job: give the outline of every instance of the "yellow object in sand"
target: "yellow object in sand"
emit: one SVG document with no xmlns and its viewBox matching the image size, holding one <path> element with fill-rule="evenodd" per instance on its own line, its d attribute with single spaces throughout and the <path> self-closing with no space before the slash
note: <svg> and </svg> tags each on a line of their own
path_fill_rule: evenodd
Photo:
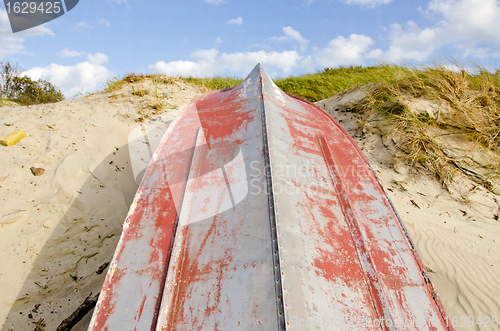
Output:
<svg viewBox="0 0 500 331">
<path fill-rule="evenodd" d="M 17 129 L 12 132 L 6 135 L 0 139 L 0 143 L 6 146 L 11 146 L 16 144 L 22 139 L 27 137 L 25 131 L 20 129 Z"/>
</svg>

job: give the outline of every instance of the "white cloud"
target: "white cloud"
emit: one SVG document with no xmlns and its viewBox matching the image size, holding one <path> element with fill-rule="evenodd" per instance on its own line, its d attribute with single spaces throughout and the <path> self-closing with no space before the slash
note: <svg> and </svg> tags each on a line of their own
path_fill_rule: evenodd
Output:
<svg viewBox="0 0 500 331">
<path fill-rule="evenodd" d="M 223 0 L 202 0 L 205 2 L 209 4 L 220 5 L 218 4 L 225 3 L 225 1 Z"/>
<path fill-rule="evenodd" d="M 299 31 L 296 30 L 290 26 L 283 27 L 283 31 L 289 40 L 293 40 L 299 43 L 301 52 L 305 51 L 306 47 L 307 49 L 307 43 L 310 41 L 302 37 L 302 36 Z"/>
<path fill-rule="evenodd" d="M 414 21 L 410 21 L 404 26 L 397 24 L 393 24 L 390 29 L 390 34 L 391 44 L 389 48 L 382 57 L 387 61 L 398 62 L 405 60 L 410 60 L 423 61 L 429 57 L 441 44 L 439 41 L 439 34 L 435 29 L 429 28 L 422 29 Z"/>
<path fill-rule="evenodd" d="M 313 47 L 314 53 L 306 57 L 294 50 L 281 52 L 260 50 L 251 52 L 221 53 L 216 49 L 207 49 L 195 51 L 191 54 L 192 60 L 182 60 L 167 62 L 161 61 L 149 66 L 149 70 L 154 73 L 159 73 L 176 76 L 187 76 L 202 77 L 220 75 L 228 75 L 245 76 L 258 63 L 262 64 L 268 71 L 282 76 L 291 74 L 295 71 L 301 72 L 314 70 L 320 67 L 336 67 L 342 65 L 364 65 L 365 59 L 377 56 L 382 51 L 369 49 L 374 42 L 369 36 L 353 34 L 347 38 L 340 36 L 332 40 L 322 48 Z M 306 43 L 307 41 L 300 34 L 291 28 L 284 28 L 287 39 Z"/>
<path fill-rule="evenodd" d="M 121 4 L 129 5 L 127 0 L 107 0 L 113 2 L 120 5 Z"/>
<path fill-rule="evenodd" d="M 110 22 L 107 20 L 103 18 L 104 19 L 99 20 L 99 24 L 104 25 L 108 27 L 110 26 Z"/>
<path fill-rule="evenodd" d="M 217 36 L 215 40 L 216 43 L 219 44 L 223 42 L 221 38 L 218 36 Z"/>
<path fill-rule="evenodd" d="M 90 24 L 84 21 L 77 23 L 75 26 L 76 29 L 81 31 L 85 31 L 93 28 L 94 27 Z"/>
<path fill-rule="evenodd" d="M 272 37 L 271 39 L 275 40 L 282 41 L 290 40 L 298 42 L 300 45 L 302 53 L 307 47 L 307 45 L 309 41 L 304 38 L 301 34 L 290 26 L 288 26 L 283 28 L 283 32 L 285 33 L 285 36 L 279 37 Z"/>
<path fill-rule="evenodd" d="M 51 64 L 46 67 L 35 67 L 23 73 L 36 81 L 41 78 L 47 80 L 59 87 L 65 96 L 71 98 L 78 92 L 86 93 L 87 92 L 92 92 L 102 87 L 104 83 L 112 74 L 107 68 L 102 65 L 109 59 L 105 54 L 99 53 L 94 54 L 90 54 L 87 61 L 79 63 L 73 66 L 66 66 L 55 64 Z"/>
<path fill-rule="evenodd" d="M 285 73 L 291 73 L 292 69 L 298 65 L 302 57 L 295 51 L 273 52 L 266 52 L 262 50 L 255 52 L 220 53 L 215 48 L 208 50 L 198 50 L 191 55 L 195 61 L 183 61 L 183 60 L 168 62 L 160 61 L 153 65 L 149 66 L 149 71 L 176 76 L 192 76 L 201 77 L 227 74 L 240 75 L 246 75 L 258 62 L 271 69 L 278 69 Z"/>
<path fill-rule="evenodd" d="M 436 28 L 440 30 L 445 34 L 447 38 L 453 37 L 453 39 L 468 42 L 500 42 L 500 2 L 496 0 L 433 0 L 429 3 L 428 12 L 437 14 L 444 19 L 441 25 Z"/>
<path fill-rule="evenodd" d="M 25 52 L 25 48 L 23 45 L 25 38 L 18 34 L 13 34 L 11 29 L 6 10 L 0 8 L 0 59 L 4 56 L 9 54 L 13 54 Z"/>
<path fill-rule="evenodd" d="M 293 29 L 293 27 L 289 26 L 283 28 L 284 33 L 290 38 L 297 41 L 302 44 L 307 44 L 308 42 L 299 32 Z"/>
<path fill-rule="evenodd" d="M 27 36 L 48 35 L 54 36 L 53 31 L 43 26 L 39 26 L 14 34 L 12 31 L 8 18 L 6 10 L 0 8 L 0 59 L 10 54 L 27 53 L 23 44 Z"/>
<path fill-rule="evenodd" d="M 108 57 L 106 54 L 100 53 L 96 53 L 94 54 L 89 54 L 87 57 L 87 61 L 92 64 L 98 66 L 107 62 L 108 62 Z"/>
<path fill-rule="evenodd" d="M 69 48 L 65 48 L 59 53 L 58 54 L 59 56 L 64 58 L 73 57 L 78 57 L 82 55 L 82 53 L 72 50 L 67 49 Z"/>
<path fill-rule="evenodd" d="M 234 24 L 241 25 L 243 24 L 243 20 L 241 16 L 240 17 L 233 19 L 228 20 L 227 23 L 230 24 Z"/>
<path fill-rule="evenodd" d="M 319 66 L 326 67 L 336 67 L 342 65 L 363 65 L 365 56 L 369 54 L 368 53 L 373 42 L 373 41 L 370 37 L 363 35 L 352 34 L 347 38 L 340 36 L 330 41 L 326 46 L 315 53 L 312 57 L 308 57 L 304 62 L 309 67 Z"/>
<path fill-rule="evenodd" d="M 424 12 L 430 19 L 434 19 L 437 23 L 431 27 L 419 27 L 415 22 L 411 21 L 404 25 L 394 24 L 389 28 L 391 44 L 389 48 L 381 57 L 386 61 L 397 61 L 412 60 L 423 61 L 429 58 L 437 49 L 447 46 L 460 50 L 464 58 L 471 56 L 484 59 L 489 56 L 488 48 L 482 46 L 486 43 L 500 44 L 500 2 L 496 0 L 431 0 Z"/>
<path fill-rule="evenodd" d="M 487 47 L 478 47 L 480 48 L 466 49 L 465 50 L 462 55 L 464 58 L 471 57 L 469 56 L 481 59 L 485 59 L 487 58 L 490 51 L 491 50 Z"/>
<path fill-rule="evenodd" d="M 343 0 L 344 2 L 348 4 L 352 4 L 364 6 L 372 8 L 379 5 L 383 5 L 391 3 L 394 0 Z"/>
</svg>

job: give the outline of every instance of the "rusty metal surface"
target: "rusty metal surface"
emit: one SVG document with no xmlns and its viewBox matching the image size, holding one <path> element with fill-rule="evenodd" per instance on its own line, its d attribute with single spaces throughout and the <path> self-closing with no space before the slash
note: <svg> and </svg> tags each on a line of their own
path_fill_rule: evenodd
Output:
<svg viewBox="0 0 500 331">
<path fill-rule="evenodd" d="M 169 127 L 153 157 L 125 221 L 124 228 L 90 325 L 89 330 L 286 330 L 447 330 L 445 314 L 414 248 L 388 199 L 363 155 L 349 136 L 331 117 L 314 105 L 282 92 L 258 65 L 239 87 L 207 93 L 189 105 Z"/>
</svg>

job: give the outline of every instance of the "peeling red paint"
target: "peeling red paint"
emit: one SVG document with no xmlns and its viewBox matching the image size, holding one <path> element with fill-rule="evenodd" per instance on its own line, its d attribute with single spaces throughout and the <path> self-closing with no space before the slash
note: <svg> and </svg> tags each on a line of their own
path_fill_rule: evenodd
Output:
<svg viewBox="0 0 500 331">
<path fill-rule="evenodd" d="M 335 316 L 337 322 L 361 317 L 371 321 L 394 321 L 401 317 L 424 321 L 426 330 L 452 330 L 444 324 L 445 312 L 430 282 L 420 259 L 382 188 L 366 160 L 346 131 L 324 111 L 310 103 L 280 91 L 258 65 L 243 83 L 236 87 L 208 93 L 187 106 L 166 133 L 146 174 L 125 222 L 124 229 L 93 317 L 91 330 L 123 329 L 152 330 L 231 330 L 235 327 L 280 330 L 294 325 L 293 316 L 308 319 Z M 353 324 L 343 329 L 375 330 L 396 330 L 391 326 Z M 306 165 L 305 174 L 285 172 L 281 167 Z M 229 165 L 241 153 L 245 164 L 244 172 L 238 172 L 238 165 Z M 252 179 L 265 189 L 257 194 L 248 194 Z M 422 291 L 417 303 L 406 293 L 410 289 Z M 254 163 L 258 164 L 259 174 L 252 174 Z M 124 306 L 130 319 L 122 317 Z M 238 195 L 245 196 L 243 200 L 234 200 Z"/>
</svg>

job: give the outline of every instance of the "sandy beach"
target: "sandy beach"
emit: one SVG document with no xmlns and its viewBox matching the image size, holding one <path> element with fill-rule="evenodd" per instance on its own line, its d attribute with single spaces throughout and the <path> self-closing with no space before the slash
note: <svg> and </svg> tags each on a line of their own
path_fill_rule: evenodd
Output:
<svg viewBox="0 0 500 331">
<path fill-rule="evenodd" d="M 79 306 L 89 294 L 99 292 L 120 235 L 122 225 L 138 186 L 134 177 L 127 144 L 130 132 L 142 123 L 147 124 L 149 116 L 154 116 L 155 109 L 149 106 L 161 101 L 165 107 L 162 118 L 173 119 L 181 108 L 201 94 L 198 88 L 183 83 L 154 85 L 150 80 L 130 84 L 115 92 L 102 92 L 54 104 L 25 107 L 2 107 L 1 136 L 17 129 L 25 130 L 27 137 L 14 146 L 1 146 L 1 159 L 0 192 L 1 200 L 0 225 L 1 264 L 0 279 L 0 313 L 4 330 L 33 330 L 37 321 L 43 319 L 47 330 L 53 330 Z M 85 330 L 90 319 L 90 313 L 87 320 L 82 322 L 73 330 Z M 43 168 L 44 174 L 37 176 L 33 175 L 30 167 Z M 149 91 L 145 96 L 132 94 L 140 90 Z M 141 117 L 146 119 L 142 122 L 136 122 Z"/>
<path fill-rule="evenodd" d="M 1 146 L 0 200 L 0 248 L 0 314 L 4 330 L 33 330 L 37 321 L 43 320 L 46 330 L 54 330 L 91 294 L 99 293 L 121 232 L 121 227 L 138 186 L 132 167 L 128 143 L 130 133 L 142 123 L 147 124 L 160 115 L 165 124 L 174 119 L 180 109 L 202 93 L 199 88 L 174 79 L 155 84 L 147 79 L 126 85 L 112 92 L 105 91 L 53 104 L 19 107 L 3 106 L 0 137 L 16 129 L 24 129 L 28 137 L 13 146 Z M 317 104 L 330 113 L 349 131 L 365 154 L 404 223 L 429 273 L 449 317 L 457 321 L 459 330 L 492 330 L 494 324 L 469 326 L 468 316 L 484 320 L 495 315 L 500 322 L 500 247 L 499 196 L 465 178 L 458 178 L 456 187 L 446 191 L 435 178 L 426 175 L 414 176 L 406 166 L 393 161 L 396 142 L 389 137 L 382 136 L 376 122 L 362 117 L 352 110 L 354 104 L 361 101 L 363 94 L 358 91 L 331 98 Z M 73 330 L 86 330 L 90 319 L 90 312 Z M 31 168 L 43 168 L 42 175 Z"/>
</svg>

